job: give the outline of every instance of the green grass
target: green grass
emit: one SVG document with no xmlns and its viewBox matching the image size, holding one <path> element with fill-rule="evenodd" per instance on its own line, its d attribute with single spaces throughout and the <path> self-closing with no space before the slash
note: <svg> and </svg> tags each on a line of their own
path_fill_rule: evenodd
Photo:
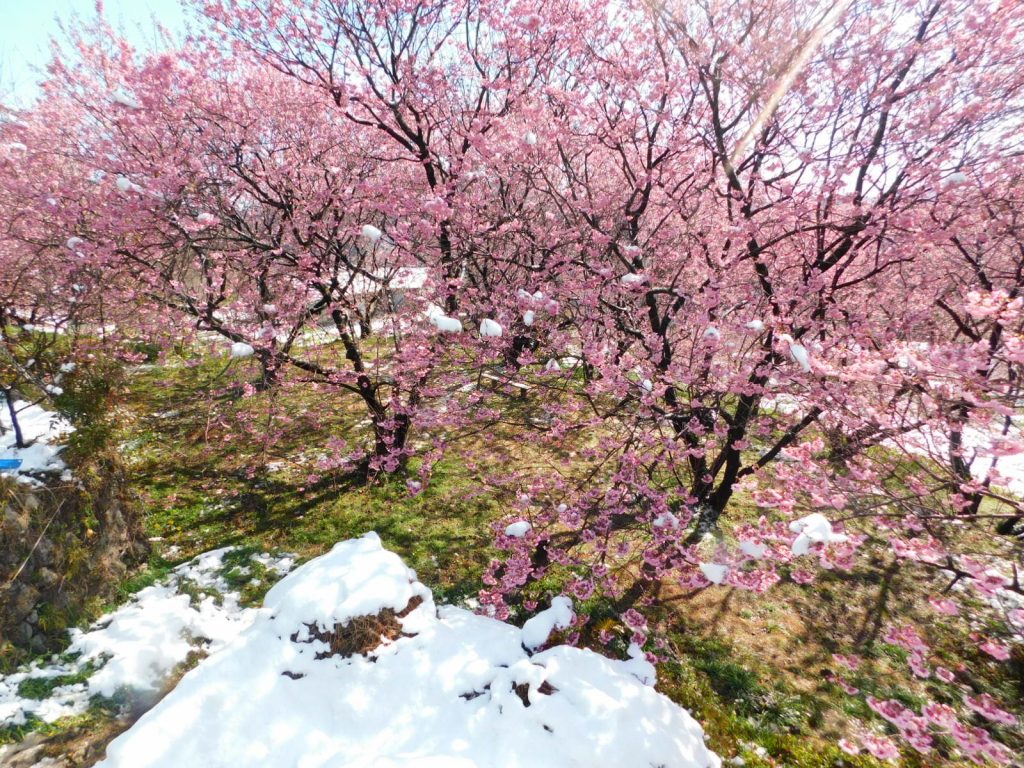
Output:
<svg viewBox="0 0 1024 768">
<path fill-rule="evenodd" d="M 28 715 L 24 724 L 0 726 L 0 745 L 20 742 L 30 733 L 37 733 L 44 737 L 62 740 L 78 734 L 108 730 L 116 720 L 124 704 L 120 700 L 95 697 L 86 711 L 79 715 L 59 719 L 48 724 L 32 714 Z"/>
<path fill-rule="evenodd" d="M 306 390 L 290 389 L 239 399 L 219 397 L 209 383 L 224 365 L 217 361 L 195 369 L 162 369 L 135 376 L 123 407 L 128 418 L 120 441 L 130 446 L 128 457 L 136 487 L 147 507 L 146 533 L 161 540 L 155 560 L 128 588 L 130 592 L 159 578 L 173 564 L 212 548 L 233 545 L 261 551 L 272 549 L 292 551 L 306 558 L 324 552 L 338 541 L 373 530 L 442 596 L 464 596 L 479 589 L 479 577 L 491 553 L 489 521 L 502 512 L 501 500 L 478 494 L 479 478 L 455 458 L 438 461 L 425 490 L 413 497 L 405 484 L 419 466 L 412 460 L 407 473 L 385 476 L 372 483 L 316 468 L 316 457 L 329 435 L 352 438 L 364 416 L 358 404 L 340 400 L 327 408 Z M 259 417 L 273 409 L 292 416 L 271 448 L 248 440 L 222 440 L 242 415 Z M 211 412 L 218 427 L 207 431 Z"/>
<path fill-rule="evenodd" d="M 821 715 L 826 703 L 820 698 L 793 692 L 784 684 L 771 678 L 766 670 L 725 641 L 713 638 L 704 638 L 688 632 L 678 632 L 670 636 L 678 660 L 664 665 L 658 673 L 666 677 L 676 696 L 684 695 L 687 702 L 705 709 L 710 705 L 723 721 L 711 737 L 719 739 L 725 752 L 742 738 L 762 744 L 767 736 L 791 735 L 806 738 L 812 736 L 821 723 Z"/>
<path fill-rule="evenodd" d="M 807 702 L 802 697 L 781 695 L 750 669 L 740 664 L 726 646 L 716 643 L 696 643 L 676 661 L 660 664 L 658 689 L 689 711 L 703 726 L 708 736 L 708 746 L 722 756 L 725 764 L 734 756 L 742 757 L 745 765 L 754 767 L 831 768 L 841 765 L 851 768 L 880 768 L 883 764 L 867 756 L 851 756 L 844 753 L 834 744 L 809 737 L 813 722 Z"/>
<path fill-rule="evenodd" d="M 49 697 L 55 689 L 69 685 L 84 683 L 95 670 L 94 665 L 87 665 L 81 670 L 72 674 L 46 678 L 27 678 L 18 685 L 18 695 L 28 699 L 41 700 Z"/>
</svg>

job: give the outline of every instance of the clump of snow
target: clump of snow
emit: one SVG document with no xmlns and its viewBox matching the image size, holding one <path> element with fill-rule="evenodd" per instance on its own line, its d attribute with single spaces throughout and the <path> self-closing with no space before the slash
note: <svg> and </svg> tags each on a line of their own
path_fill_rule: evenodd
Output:
<svg viewBox="0 0 1024 768">
<path fill-rule="evenodd" d="M 780 341 L 788 342 L 790 356 L 800 367 L 805 373 L 811 371 L 810 357 L 806 348 L 797 342 L 788 334 L 783 334 L 779 336 Z"/>
<path fill-rule="evenodd" d="M 721 333 L 719 329 L 714 326 L 710 326 L 705 330 L 703 334 L 703 338 L 712 341 L 717 341 L 721 339 Z"/>
<path fill-rule="evenodd" d="M 557 358 L 550 358 L 545 365 L 544 368 L 545 371 L 557 371 L 561 370 L 561 366 Z"/>
<path fill-rule="evenodd" d="M 730 568 L 726 565 L 715 563 L 700 563 L 699 568 L 706 579 L 712 583 L 718 585 L 723 584 Z"/>
<path fill-rule="evenodd" d="M 524 625 L 522 629 L 522 643 L 525 648 L 532 650 L 538 648 L 547 642 L 552 632 L 557 629 L 561 630 L 570 627 L 574 617 L 571 600 L 564 596 L 555 596 L 549 608 L 530 618 Z"/>
<path fill-rule="evenodd" d="M 230 356 L 233 358 L 237 358 L 242 359 L 251 357 L 254 355 L 255 351 L 254 347 L 244 342 L 235 342 L 231 345 L 230 352 Z"/>
<path fill-rule="evenodd" d="M 200 662 L 156 707 L 108 746 L 104 768 L 166 768 L 195 765 L 213 768 L 232 766 L 403 766 L 463 768 L 663 766 L 667 768 L 719 768 L 720 760 L 706 748 L 700 726 L 682 709 L 637 679 L 653 672 L 637 647 L 626 662 L 611 660 L 589 651 L 560 646 L 533 654 L 523 647 L 526 631 L 459 608 L 435 606 L 431 594 L 397 556 L 383 549 L 375 533 L 343 543 L 289 575 L 268 594 L 264 609 L 233 643 Z M 333 655 L 318 632 L 386 609 L 399 610 L 414 608 L 399 620 L 403 632 L 362 655 Z M 573 616 L 568 598 L 557 598 L 535 631 L 541 645 L 555 625 L 568 626 Z"/>
<path fill-rule="evenodd" d="M 380 240 L 383 234 L 381 230 L 375 226 L 368 224 L 362 225 L 361 236 L 368 241 L 374 243 Z"/>
<path fill-rule="evenodd" d="M 535 320 L 535 312 L 532 310 L 528 310 L 523 313 L 523 321 L 526 326 L 532 326 Z"/>
<path fill-rule="evenodd" d="M 501 337 L 503 330 L 501 325 L 492 319 L 486 318 L 481 321 L 480 328 L 480 335 L 483 337 Z"/>
<path fill-rule="evenodd" d="M 129 94 L 123 91 L 118 91 L 113 94 L 111 101 L 116 105 L 135 110 L 142 109 L 142 104 Z"/>
<path fill-rule="evenodd" d="M 748 539 L 744 539 L 739 542 L 740 551 L 745 555 L 754 559 L 762 559 L 767 552 L 767 546 L 763 543 L 756 542 Z"/>
<path fill-rule="evenodd" d="M 81 237 L 73 236 L 66 241 L 66 247 L 70 250 L 74 251 L 80 248 L 85 242 Z"/>
<path fill-rule="evenodd" d="M 430 594 L 422 585 L 414 581 L 415 575 L 395 554 L 383 552 L 376 534 L 337 545 L 332 552 L 317 559 L 317 567 L 299 569 L 273 587 L 264 599 L 264 608 L 270 612 L 279 626 L 297 628 L 301 625 L 315 625 L 327 631 L 336 624 L 346 624 L 355 617 L 373 615 L 386 608 L 401 612 L 415 595 L 426 599 Z"/>
<path fill-rule="evenodd" d="M 797 343 L 791 343 L 789 352 L 792 358 L 800 367 L 805 373 L 811 371 L 809 354 L 804 346 Z"/>
<path fill-rule="evenodd" d="M 197 648 L 212 653 L 225 645 L 251 624 L 260 611 L 240 606 L 239 593 L 231 589 L 223 574 L 229 568 L 224 559 L 234 548 L 224 548 L 203 554 L 176 568 L 168 578 L 135 594 L 127 604 L 100 619 L 85 631 L 73 629 L 65 657 L 72 660 L 45 664 L 38 663 L 0 679 L 0 726 L 24 724 L 30 715 L 47 723 L 85 712 L 93 696 L 111 697 L 120 692 L 128 692 L 133 699 L 145 701 L 158 693 L 173 670 Z M 42 699 L 23 698 L 17 691 L 24 681 L 86 674 L 92 666 L 98 669 L 83 682 L 56 687 L 50 695 Z M 294 556 L 261 553 L 248 558 L 278 576 L 292 569 Z"/>
<path fill-rule="evenodd" d="M 759 319 L 754 319 L 745 324 L 745 328 L 756 333 L 759 333 L 764 330 L 765 326 L 763 321 Z"/>
<path fill-rule="evenodd" d="M 430 321 L 440 331 L 444 333 L 459 333 L 463 331 L 463 327 L 460 320 L 443 314 L 438 314 L 430 316 Z"/>
<path fill-rule="evenodd" d="M 793 554 L 799 556 L 807 554 L 812 544 L 818 543 L 823 544 L 845 542 L 849 538 L 844 534 L 834 533 L 830 522 L 825 516 L 819 513 L 813 513 L 805 517 L 792 522 L 789 527 L 791 531 L 798 534 L 791 547 Z"/>
<path fill-rule="evenodd" d="M 641 285 L 647 281 L 647 275 L 632 273 L 628 273 L 621 276 L 620 281 L 623 284 L 632 286 Z"/>
<path fill-rule="evenodd" d="M 210 648 L 216 648 L 236 635 L 249 617 L 234 609 L 237 605 L 218 606 L 212 596 L 205 597 L 197 606 L 193 606 L 188 595 L 178 594 L 173 586 L 152 586 L 141 591 L 134 602 L 107 618 L 106 624 L 86 633 L 74 632 L 70 652 L 82 654 L 82 660 L 98 660 L 109 654 L 112 658 L 89 679 L 89 691 L 110 698 L 126 684 L 141 692 L 156 692 L 170 671 L 187 656 L 194 647 L 189 637 L 202 637 L 208 639 Z"/>
<path fill-rule="evenodd" d="M 119 175 L 116 179 L 116 188 L 122 193 L 126 193 L 130 191 L 137 192 L 141 192 L 142 188 L 127 177 L 123 175 Z"/>
<path fill-rule="evenodd" d="M 524 134 L 523 139 L 526 144 L 530 146 L 535 146 L 537 143 L 537 135 L 532 132 L 528 132 Z"/>
<path fill-rule="evenodd" d="M 58 444 L 62 437 L 74 429 L 64 418 L 37 405 L 24 404 L 19 407 L 16 402 L 17 418 L 25 442 L 30 444 L 25 448 L 17 448 L 13 426 L 6 403 L 0 397 L 0 458 L 20 459 L 22 463 L 18 470 L 2 470 L 18 474 L 62 471 L 66 466 L 59 456 L 62 446 Z"/>
<path fill-rule="evenodd" d="M 507 526 L 505 530 L 505 535 L 510 537 L 519 538 L 523 538 L 532 528 L 530 521 L 521 520 L 512 523 Z"/>
</svg>

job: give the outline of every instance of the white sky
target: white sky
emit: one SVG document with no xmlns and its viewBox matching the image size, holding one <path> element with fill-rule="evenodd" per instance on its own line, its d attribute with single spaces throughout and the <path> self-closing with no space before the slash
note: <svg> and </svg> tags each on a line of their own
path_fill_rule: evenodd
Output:
<svg viewBox="0 0 1024 768">
<path fill-rule="evenodd" d="M 34 100 L 38 92 L 37 84 L 49 59 L 49 40 L 60 35 L 58 18 L 71 25 L 75 18 L 90 19 L 95 15 L 96 0 L 0 0 L 0 100 L 16 106 L 26 106 Z M 154 20 L 174 31 L 183 30 L 186 16 L 184 0 L 103 0 L 104 13 L 115 27 L 122 29 L 131 42 L 140 47 L 148 47 L 156 39 Z"/>
</svg>

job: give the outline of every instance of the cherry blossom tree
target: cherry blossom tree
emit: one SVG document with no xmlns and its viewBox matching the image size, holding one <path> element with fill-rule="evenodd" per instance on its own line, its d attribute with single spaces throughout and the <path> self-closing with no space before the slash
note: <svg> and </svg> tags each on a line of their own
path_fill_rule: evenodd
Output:
<svg viewBox="0 0 1024 768">
<path fill-rule="evenodd" d="M 1020 153 L 1014 127 L 1020 108 L 1020 11 L 962 2 L 851 4 L 823 25 L 827 9 L 745 3 L 702 5 L 590 4 L 584 16 L 570 3 L 495 9 L 489 4 L 301 3 L 268 1 L 205 3 L 206 13 L 239 49 L 321 93 L 346 121 L 380 133 L 404 162 L 423 168 L 417 191 L 438 213 L 433 248 L 444 270 L 443 309 L 511 330 L 502 341 L 459 348 L 466 370 L 498 361 L 543 391 L 541 438 L 554 452 L 567 439 L 583 441 L 582 450 L 547 475 L 513 472 L 499 480 L 519 488 L 518 520 L 496 530 L 506 557 L 491 568 L 485 601 L 501 616 L 531 582 L 556 577 L 580 600 L 600 591 L 613 596 L 638 647 L 648 639 L 633 606 L 665 579 L 691 589 L 720 584 L 762 591 L 784 576 L 810 581 L 809 556 L 825 567 L 849 567 L 866 533 L 910 511 L 906 535 L 892 538 L 898 556 L 920 547 L 931 517 L 980 519 L 981 498 L 1003 496 L 1005 526 L 1017 518 L 1016 500 L 999 493 L 999 474 L 972 475 L 964 441 L 967 425 L 1001 415 L 1011 436 L 1018 374 L 1007 352 L 1017 315 L 1012 238 L 1001 237 L 999 282 L 958 230 L 989 226 L 968 221 L 985 209 L 970 187 L 972 173 L 987 196 L 1009 172 L 1002 159 Z M 737 492 L 764 510 L 760 520 L 731 524 L 729 513 Z M 989 565 L 958 567 L 955 577 L 991 585 Z M 914 501 L 892 499 L 893 477 L 909 487 Z M 1002 440 L 995 451 L 1015 451 L 1013 440 Z M 927 738 L 907 738 L 924 750 Z"/>
<path fill-rule="evenodd" d="M 219 78 L 206 75 L 218 52 L 199 48 L 141 61 L 101 23 L 91 38 L 79 39 L 80 59 L 56 62 L 50 92 L 75 117 L 66 130 L 85 134 L 74 155 L 77 168 L 96 182 L 77 210 L 67 205 L 65 222 L 94 264 L 100 264 L 121 305 L 146 307 L 136 324 L 156 335 L 168 326 L 217 335 L 229 342 L 232 357 L 259 359 L 264 387 L 275 382 L 284 368 L 294 369 L 306 381 L 361 398 L 372 418 L 374 444 L 368 458 L 372 469 L 395 469 L 405 456 L 409 429 L 440 333 L 424 314 L 428 304 L 414 296 L 431 278 L 431 252 L 420 248 L 421 228 L 396 225 L 392 190 L 403 188 L 402 171 L 380 166 L 377 145 L 358 126 L 334 119 L 310 90 L 270 70 L 238 67 L 223 59 Z M 394 351 L 381 361 L 374 333 L 389 338 Z"/>
<path fill-rule="evenodd" d="M 165 326 L 214 334 L 258 361 L 267 387 L 288 370 L 316 386 L 361 398 L 373 422 L 372 469 L 395 470 L 410 453 L 412 425 L 482 430 L 511 413 L 478 385 L 483 374 L 531 389 L 529 428 L 547 469 L 505 467 L 487 480 L 518 498 L 513 514 L 494 525 L 502 557 L 489 568 L 482 602 L 497 616 L 534 608 L 538 590 L 607 600 L 628 630 L 634 656 L 651 645 L 643 608 L 666 582 L 690 590 L 726 586 L 762 592 L 784 578 L 807 584 L 819 568 L 850 568 L 867 538 L 885 537 L 898 561 L 950 577 L 934 609 L 951 616 L 962 593 L 983 597 L 998 611 L 1007 595 L 1019 594 L 1021 500 L 1001 468 L 1024 448 L 1019 433 L 1022 321 L 1019 172 L 1024 10 L 1017 4 L 947 0 L 821 3 L 518 2 L 210 0 L 197 4 L 211 25 L 182 51 L 141 59 L 102 25 L 53 66 L 43 114 L 57 127 L 50 163 L 65 189 L 46 247 L 64 242 L 95 271 L 150 334 Z M 919 713 L 880 700 L 867 703 L 922 754 L 943 738 L 971 759 L 1007 761 L 1007 752 L 969 717 L 1004 723 L 1010 715 L 974 690 L 951 705 L 952 687 Z M 939 676 L 922 633 L 892 626 L 884 639 L 906 651 L 915 677 Z M 977 637 L 979 650 L 1003 661 L 1021 628 L 1020 608 L 1007 608 L 999 635 Z M 887 738 L 865 733 L 859 744 L 883 759 L 897 749 Z M 985 534 L 984 552 L 965 552 L 965 529 Z M 593 637 L 599 630 L 581 610 L 573 631 Z"/>
<path fill-rule="evenodd" d="M 81 260 L 67 256 L 79 243 L 73 239 L 55 241 L 52 228 L 59 202 L 55 188 L 46 186 L 45 180 L 52 180 L 54 155 L 43 146 L 46 136 L 40 116 L 11 112 L 0 117 L 0 261 L 0 388 L 18 449 L 27 447 L 18 418 L 18 402 L 54 404 L 64 393 L 67 378 L 76 378 L 77 358 L 85 359 L 85 348 L 104 335 L 105 317 L 101 291 L 97 290 L 97 271 Z"/>
</svg>

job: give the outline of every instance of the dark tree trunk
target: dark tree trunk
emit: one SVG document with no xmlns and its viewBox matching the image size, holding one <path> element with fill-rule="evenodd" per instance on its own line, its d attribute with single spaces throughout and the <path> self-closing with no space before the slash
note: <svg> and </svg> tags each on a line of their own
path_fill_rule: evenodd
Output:
<svg viewBox="0 0 1024 768">
<path fill-rule="evenodd" d="M 261 367 L 261 373 L 256 385 L 257 391 L 267 391 L 274 388 L 279 383 L 280 367 L 270 353 L 260 354 L 258 359 Z"/>
<path fill-rule="evenodd" d="M 22 449 L 28 447 L 24 439 L 14 402 L 13 390 L 9 388 L 2 388 L 0 391 L 3 395 L 12 424 L 12 426 L 15 436 L 15 444 L 17 448 Z"/>
<path fill-rule="evenodd" d="M 374 417 L 375 449 L 375 457 L 382 458 L 397 452 L 403 451 L 406 445 L 411 424 L 408 416 L 404 414 L 399 414 L 390 419 L 386 413 L 381 412 L 379 417 Z M 399 460 L 401 465 L 406 462 L 403 455 Z"/>
<path fill-rule="evenodd" d="M 956 410 L 956 425 L 951 432 L 949 438 L 948 457 L 954 477 L 954 492 L 959 492 L 959 485 L 975 482 L 970 470 L 970 466 L 963 456 L 963 428 L 969 416 L 969 407 L 965 404 L 960 404 Z M 979 511 L 983 496 L 980 492 L 969 495 L 969 503 L 962 514 L 976 515 Z"/>
</svg>

